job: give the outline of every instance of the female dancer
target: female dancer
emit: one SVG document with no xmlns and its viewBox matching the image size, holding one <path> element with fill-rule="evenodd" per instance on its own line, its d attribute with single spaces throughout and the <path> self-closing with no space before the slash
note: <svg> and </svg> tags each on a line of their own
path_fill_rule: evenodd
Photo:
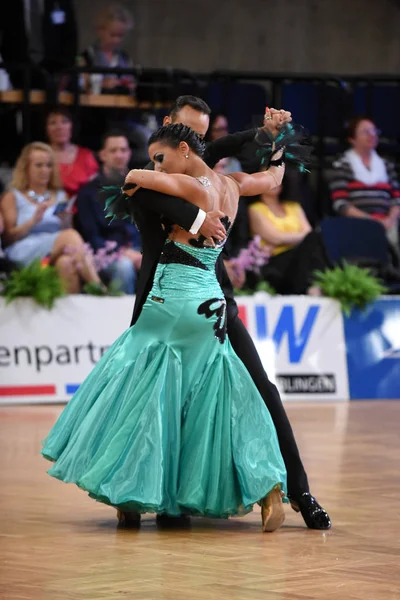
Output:
<svg viewBox="0 0 400 600">
<path fill-rule="evenodd" d="M 74 482 L 97 500 L 117 507 L 120 521 L 136 522 L 144 512 L 172 515 L 199 515 L 217 518 L 246 514 L 257 501 L 262 507 L 263 531 L 274 531 L 284 520 L 282 496 L 286 489 L 286 474 L 273 422 L 249 374 L 232 349 L 225 331 L 225 301 L 215 275 L 215 263 L 224 242 L 196 237 L 174 226 L 167 240 L 156 273 L 153 286 L 137 323 L 120 336 L 99 362 L 67 406 L 46 440 L 41 453 L 55 464 L 48 473 L 66 482 Z M 224 215 L 223 222 L 228 233 L 236 214 L 239 196 L 258 194 L 281 184 L 284 166 L 273 166 L 266 172 L 249 175 L 238 173 L 224 177 L 216 174 L 202 162 L 203 141 L 190 129 L 180 124 L 163 127 L 150 138 L 149 149 L 156 171 L 131 170 L 126 180 L 133 192 L 136 185 L 182 197 L 205 210 L 220 209 Z"/>
</svg>

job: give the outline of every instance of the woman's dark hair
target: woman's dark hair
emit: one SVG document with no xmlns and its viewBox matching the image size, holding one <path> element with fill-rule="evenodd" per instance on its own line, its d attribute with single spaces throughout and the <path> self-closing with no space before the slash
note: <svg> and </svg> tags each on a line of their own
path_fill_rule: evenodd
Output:
<svg viewBox="0 0 400 600">
<path fill-rule="evenodd" d="M 200 98 L 190 95 L 184 95 L 178 97 L 175 101 L 171 109 L 170 114 L 171 119 L 173 120 L 177 117 L 178 112 L 186 106 L 188 106 L 199 112 L 207 115 L 211 115 L 211 110 L 207 103 Z"/>
<path fill-rule="evenodd" d="M 74 121 L 71 111 L 65 106 L 54 106 L 47 111 L 46 116 L 46 124 L 50 116 L 55 115 L 59 115 L 63 116 L 67 119 L 68 119 L 73 125 Z"/>
<path fill-rule="evenodd" d="M 202 157 L 205 149 L 205 143 L 194 130 L 182 124 L 172 124 L 162 127 L 152 134 L 148 142 L 149 147 L 153 143 L 158 142 L 164 144 L 173 148 L 177 148 L 181 142 L 186 142 L 192 151 L 199 156 Z"/>
<path fill-rule="evenodd" d="M 45 139 L 48 139 L 47 132 L 47 125 L 50 117 L 54 115 L 58 116 L 62 116 L 69 120 L 72 125 L 72 129 L 71 140 L 73 140 L 76 136 L 76 130 L 74 120 L 71 111 L 65 106 L 53 106 L 46 112 L 44 124 L 44 135 Z"/>
<path fill-rule="evenodd" d="M 373 122 L 371 118 L 365 115 L 360 115 L 354 117 L 350 119 L 346 125 L 346 136 L 348 139 L 352 139 L 355 137 L 357 129 L 359 125 L 362 121 L 368 121 Z"/>
</svg>

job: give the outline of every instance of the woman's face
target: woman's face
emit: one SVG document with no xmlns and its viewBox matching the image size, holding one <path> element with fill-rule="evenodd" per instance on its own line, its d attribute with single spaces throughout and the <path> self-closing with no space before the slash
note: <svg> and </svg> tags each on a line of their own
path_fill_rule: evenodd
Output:
<svg viewBox="0 0 400 600">
<path fill-rule="evenodd" d="M 350 138 L 350 142 L 354 149 L 361 151 L 372 150 L 376 148 L 379 141 L 378 132 L 375 125 L 372 121 L 368 120 L 362 120 L 358 125 L 355 132 L 354 138 Z"/>
<path fill-rule="evenodd" d="M 191 153 L 186 143 L 181 143 L 179 147 L 175 149 L 163 143 L 155 142 L 149 146 L 149 154 L 150 158 L 154 163 L 155 171 L 169 173 L 179 173 L 183 174 L 186 173 L 188 159 L 185 157 Z"/>
<path fill-rule="evenodd" d="M 72 123 L 70 119 L 64 115 L 60 114 L 50 114 L 47 120 L 47 136 L 50 144 L 65 144 L 70 142 L 72 135 Z"/>
<path fill-rule="evenodd" d="M 28 165 L 28 187 L 48 187 L 49 182 L 52 174 L 53 166 L 53 162 L 51 157 L 48 152 L 41 150 L 33 150 L 30 154 Z"/>
<path fill-rule="evenodd" d="M 101 47 L 103 51 L 109 52 L 113 52 L 119 49 L 127 32 L 127 25 L 120 21 L 114 20 L 116 21 L 111 21 L 98 29 L 98 35 L 100 42 Z"/>
<path fill-rule="evenodd" d="M 213 141 L 225 136 L 228 134 L 228 122 L 225 116 L 219 114 L 216 118 L 211 128 L 211 140 Z"/>
</svg>

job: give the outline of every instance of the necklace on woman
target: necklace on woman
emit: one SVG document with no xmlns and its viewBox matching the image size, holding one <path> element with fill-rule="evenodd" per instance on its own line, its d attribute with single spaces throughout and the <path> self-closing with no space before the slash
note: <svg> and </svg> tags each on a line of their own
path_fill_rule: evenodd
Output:
<svg viewBox="0 0 400 600">
<path fill-rule="evenodd" d="M 30 190 L 27 192 L 27 196 L 37 203 L 40 204 L 50 199 L 51 197 L 51 192 L 47 192 L 44 194 L 39 194 L 34 191 L 34 190 Z"/>
</svg>

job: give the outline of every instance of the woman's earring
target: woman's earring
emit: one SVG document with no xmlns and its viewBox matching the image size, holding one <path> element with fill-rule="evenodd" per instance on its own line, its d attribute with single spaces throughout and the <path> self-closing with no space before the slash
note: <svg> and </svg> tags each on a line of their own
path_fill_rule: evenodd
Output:
<svg viewBox="0 0 400 600">
<path fill-rule="evenodd" d="M 187 159 L 189 159 L 189 154 L 188 154 L 184 157 Z"/>
</svg>

